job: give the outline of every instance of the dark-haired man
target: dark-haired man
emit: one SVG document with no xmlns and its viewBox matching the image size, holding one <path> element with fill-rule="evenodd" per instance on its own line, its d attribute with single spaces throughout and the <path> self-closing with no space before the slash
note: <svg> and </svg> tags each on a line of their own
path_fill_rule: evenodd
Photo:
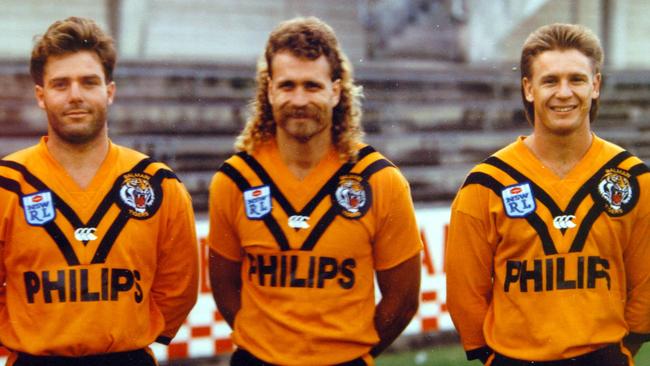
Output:
<svg viewBox="0 0 650 366">
<path fill-rule="evenodd" d="M 195 302 L 197 293 L 197 249 L 191 203 L 187 191 L 169 168 L 135 151 L 113 144 L 107 135 L 107 109 L 116 94 L 112 77 L 116 56 L 113 40 L 90 19 L 71 17 L 52 24 L 33 47 L 30 70 L 35 84 L 36 97 L 48 120 L 48 134 L 35 146 L 9 155 L 0 161 L 0 282 L 4 283 L 0 298 L 0 343 L 12 351 L 7 364 L 17 366 L 61 365 L 156 365 L 150 346 L 154 341 L 169 343 Z"/>
</svg>

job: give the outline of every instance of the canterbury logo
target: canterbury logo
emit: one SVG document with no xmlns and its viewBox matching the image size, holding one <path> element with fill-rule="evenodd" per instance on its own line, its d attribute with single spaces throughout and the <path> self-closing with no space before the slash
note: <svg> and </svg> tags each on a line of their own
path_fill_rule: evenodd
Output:
<svg viewBox="0 0 650 366">
<path fill-rule="evenodd" d="M 563 215 L 561 216 L 556 216 L 553 221 L 553 224 L 556 229 L 567 229 L 576 227 L 576 225 L 573 221 L 576 217 L 573 215 Z"/>
<path fill-rule="evenodd" d="M 77 228 L 74 233 L 75 237 L 78 241 L 87 241 L 96 240 L 97 236 L 95 234 L 96 228 Z"/>
<path fill-rule="evenodd" d="M 309 220 L 309 216 L 294 215 L 289 217 L 288 222 L 288 226 L 295 229 L 306 229 L 310 227 L 309 223 L 307 221 Z"/>
</svg>

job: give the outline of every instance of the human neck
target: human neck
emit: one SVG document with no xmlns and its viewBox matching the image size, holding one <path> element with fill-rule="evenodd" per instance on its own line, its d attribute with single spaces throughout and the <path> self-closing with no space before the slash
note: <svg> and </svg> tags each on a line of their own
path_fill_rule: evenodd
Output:
<svg viewBox="0 0 650 366">
<path fill-rule="evenodd" d="M 558 135 L 539 133 L 533 133 L 524 140 L 525 144 L 542 163 L 546 167 L 553 171 L 558 177 L 563 178 L 575 167 L 588 151 L 592 143 L 593 136 L 590 130 L 586 129 L 570 135 Z"/>
<path fill-rule="evenodd" d="M 104 135 L 85 144 L 71 144 L 64 141 L 50 133 L 46 143 L 49 152 L 56 161 L 63 167 L 66 172 L 75 182 L 81 189 L 86 189 L 90 184 L 108 154 L 109 146 L 108 136 Z"/>
<path fill-rule="evenodd" d="M 331 135 L 328 130 L 306 141 L 300 141 L 286 134 L 279 128 L 276 134 L 276 139 L 281 158 L 295 177 L 302 181 L 318 164 L 330 149 L 331 141 Z"/>
</svg>

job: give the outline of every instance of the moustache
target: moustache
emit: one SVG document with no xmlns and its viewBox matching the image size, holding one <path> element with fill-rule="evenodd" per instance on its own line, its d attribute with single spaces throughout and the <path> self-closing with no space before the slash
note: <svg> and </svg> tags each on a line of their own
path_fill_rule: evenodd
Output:
<svg viewBox="0 0 650 366">
<path fill-rule="evenodd" d="M 287 106 L 280 109 L 281 119 L 295 118 L 320 119 L 321 114 L 318 108 L 314 106 L 295 107 L 291 106 Z"/>
<path fill-rule="evenodd" d="M 91 112 L 92 108 L 91 107 L 84 104 L 71 104 L 64 109 L 63 112 L 65 114 L 71 111 L 77 111 L 82 110 L 87 112 Z"/>
</svg>

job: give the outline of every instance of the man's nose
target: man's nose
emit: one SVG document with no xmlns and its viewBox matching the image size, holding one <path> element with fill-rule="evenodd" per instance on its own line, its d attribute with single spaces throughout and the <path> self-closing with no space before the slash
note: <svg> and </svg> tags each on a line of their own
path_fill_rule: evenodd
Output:
<svg viewBox="0 0 650 366">
<path fill-rule="evenodd" d="M 82 99 L 82 92 L 79 83 L 75 82 L 70 83 L 69 94 L 69 99 L 75 101 L 83 100 Z"/>
<path fill-rule="evenodd" d="M 291 96 L 291 101 L 292 105 L 297 106 L 304 106 L 308 104 L 309 99 L 307 94 L 303 88 L 299 87 L 294 90 L 294 91 Z"/>
<path fill-rule="evenodd" d="M 573 91 L 568 80 L 561 80 L 559 84 L 559 88 L 557 94 L 558 97 L 562 97 L 565 98 L 570 97 L 573 95 Z"/>
</svg>

